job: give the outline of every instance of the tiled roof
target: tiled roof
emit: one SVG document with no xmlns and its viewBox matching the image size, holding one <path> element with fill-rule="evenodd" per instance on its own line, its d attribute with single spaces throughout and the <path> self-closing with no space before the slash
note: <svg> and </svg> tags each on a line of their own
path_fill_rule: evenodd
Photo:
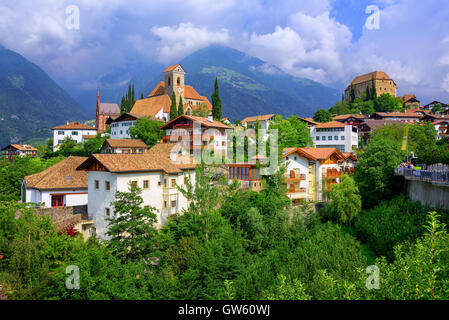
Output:
<svg viewBox="0 0 449 320">
<path fill-rule="evenodd" d="M 342 153 L 345 159 L 348 159 L 349 158 L 354 161 L 358 161 L 357 158 L 357 157 L 354 153 L 348 152 L 344 152 Z"/>
<path fill-rule="evenodd" d="M 133 172 L 156 171 L 162 171 L 168 173 L 179 173 L 183 170 L 194 169 L 195 165 L 193 160 L 188 151 L 181 155 L 177 152 L 177 144 L 166 143 L 168 144 L 158 144 L 142 155 L 128 154 L 95 154 L 81 164 L 77 169 L 80 170 L 88 170 L 93 163 L 97 162 L 104 166 L 109 172 Z M 174 159 L 174 155 L 176 155 L 176 159 Z"/>
<path fill-rule="evenodd" d="M 108 103 L 100 102 L 99 111 L 100 114 L 111 115 L 120 115 L 120 108 L 118 104 L 112 103 Z"/>
<path fill-rule="evenodd" d="M 376 80 L 392 80 L 394 84 L 394 82 L 385 72 L 381 71 L 376 71 L 369 73 L 365 74 L 355 77 L 351 83 L 351 85 L 354 85 L 370 81 L 374 78 Z"/>
<path fill-rule="evenodd" d="M 202 126 L 214 128 L 219 128 L 228 129 L 232 128 L 220 122 L 214 120 L 211 122 L 206 118 L 201 117 L 197 116 L 181 115 L 160 127 L 159 129 L 164 130 L 170 128 L 172 124 L 173 123 L 182 117 L 187 119 L 190 120 L 200 122 Z"/>
<path fill-rule="evenodd" d="M 55 127 L 52 128 L 52 130 L 97 130 L 96 128 L 88 126 L 79 122 L 74 122 L 64 125 L 62 125 Z"/>
<path fill-rule="evenodd" d="M 401 120 L 392 120 L 384 119 L 380 120 L 368 119 L 364 121 L 364 125 L 365 124 L 372 130 L 374 130 L 380 127 L 382 127 L 386 125 L 389 125 L 397 123 L 401 124 Z"/>
<path fill-rule="evenodd" d="M 344 128 L 345 126 L 345 124 L 337 121 L 332 121 L 325 123 L 321 123 L 315 126 L 315 128 Z"/>
<path fill-rule="evenodd" d="M 333 120 L 345 120 L 351 117 L 353 117 L 357 119 L 365 119 L 365 116 L 360 114 L 346 114 L 342 115 L 338 115 L 334 117 L 333 116 Z"/>
<path fill-rule="evenodd" d="M 82 135 L 83 139 L 86 139 L 84 140 L 94 138 L 97 136 L 95 135 Z"/>
<path fill-rule="evenodd" d="M 104 143 L 104 144 L 108 144 L 110 147 L 117 148 L 146 148 L 147 146 L 142 140 L 138 139 L 106 139 Z"/>
<path fill-rule="evenodd" d="M 417 118 L 421 118 L 422 116 L 418 114 L 414 113 L 409 113 L 403 112 L 405 113 L 397 112 L 392 112 L 388 113 L 384 112 L 376 112 L 375 114 L 385 118 L 392 117 L 404 117 L 411 118 L 409 117 Z"/>
<path fill-rule="evenodd" d="M 203 100 L 202 96 L 200 96 L 196 90 L 191 86 L 187 85 L 185 85 L 184 88 L 184 95 L 185 99 L 202 100 Z"/>
<path fill-rule="evenodd" d="M 152 116 L 156 116 L 163 108 L 163 112 L 168 113 L 170 112 L 171 100 L 167 94 L 162 94 L 164 95 L 153 96 L 149 98 L 138 100 L 135 103 L 133 107 L 129 113 L 135 115 Z"/>
<path fill-rule="evenodd" d="M 300 118 L 300 120 L 316 125 L 320 123 L 313 120 L 315 119 L 308 117 L 304 118 Z"/>
<path fill-rule="evenodd" d="M 163 95 L 165 92 L 165 84 L 162 80 L 153 90 L 148 97 L 158 96 L 159 95 Z"/>
<path fill-rule="evenodd" d="M 405 94 L 404 96 L 400 97 L 401 100 L 405 102 L 406 102 L 411 99 L 416 99 L 416 96 L 411 94 Z"/>
<path fill-rule="evenodd" d="M 301 156 L 302 156 L 310 160 L 324 160 L 329 159 L 334 153 L 338 157 L 342 159 L 345 159 L 344 155 L 337 149 L 335 148 L 284 148 L 283 151 L 283 157 L 286 157 L 290 155 L 290 154 L 297 153 Z"/>
<path fill-rule="evenodd" d="M 169 66 L 163 73 L 171 71 L 175 69 L 177 69 L 175 68 L 181 65 L 179 64 L 174 64 L 176 65 Z M 182 66 L 181 67 L 182 69 Z"/>
<path fill-rule="evenodd" d="M 268 120 L 273 117 L 275 117 L 275 114 L 266 114 L 268 115 L 251 116 L 246 118 L 241 121 L 242 124 L 249 122 L 262 121 Z"/>
<path fill-rule="evenodd" d="M 77 171 L 76 168 L 89 158 L 83 157 L 79 157 L 71 156 L 39 173 L 25 177 L 25 181 L 28 188 L 31 188 L 43 190 L 70 189 L 88 189 L 88 177 L 87 172 Z"/>
<path fill-rule="evenodd" d="M 7 148 L 12 147 L 16 149 L 16 150 L 25 151 L 36 151 L 38 150 L 34 147 L 30 145 L 23 145 L 15 144 L 11 144 L 9 145 L 3 149 L 1 150 L 6 150 Z"/>
<path fill-rule="evenodd" d="M 212 108 L 212 105 L 208 99 L 207 97 L 203 96 L 201 96 L 201 98 L 206 105 L 207 105 L 209 111 L 210 110 L 211 112 Z M 194 106 L 193 110 L 194 109 L 195 110 L 199 108 L 199 106 Z"/>
</svg>

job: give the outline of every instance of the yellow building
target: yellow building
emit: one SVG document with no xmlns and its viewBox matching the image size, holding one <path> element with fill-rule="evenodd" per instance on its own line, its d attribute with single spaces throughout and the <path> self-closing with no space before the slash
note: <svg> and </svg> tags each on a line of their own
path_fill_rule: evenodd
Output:
<svg viewBox="0 0 449 320">
<path fill-rule="evenodd" d="M 397 87 L 395 83 L 385 72 L 381 71 L 376 71 L 358 76 L 349 84 L 345 90 L 344 96 L 346 101 L 351 101 L 351 90 L 354 90 L 355 99 L 360 98 L 366 93 L 368 87 L 372 91 L 373 79 L 375 84 L 377 96 L 378 97 L 382 94 L 387 93 L 392 96 L 396 97 L 397 93 Z"/>
</svg>

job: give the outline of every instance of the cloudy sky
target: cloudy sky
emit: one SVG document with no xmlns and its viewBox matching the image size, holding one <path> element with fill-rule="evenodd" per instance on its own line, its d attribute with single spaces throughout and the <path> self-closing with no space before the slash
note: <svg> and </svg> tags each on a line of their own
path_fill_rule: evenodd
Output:
<svg viewBox="0 0 449 320">
<path fill-rule="evenodd" d="M 220 44 L 237 49 L 277 66 L 289 74 L 312 79 L 341 90 L 355 75 L 376 70 L 385 70 L 398 84 L 399 94 L 414 93 L 425 103 L 435 99 L 449 101 L 449 8 L 447 1 L 423 0 L 255 0 L 72 0 L 18 0 L 12 1 L 0 0 L 0 44 L 21 54 L 39 65 L 57 81 L 80 87 L 96 87 L 98 79 L 121 66 L 144 61 L 171 64 L 199 49 L 212 44 Z M 374 15 L 373 7 L 379 9 L 378 20 Z M 79 8 L 79 29 L 77 25 L 76 9 Z"/>
</svg>

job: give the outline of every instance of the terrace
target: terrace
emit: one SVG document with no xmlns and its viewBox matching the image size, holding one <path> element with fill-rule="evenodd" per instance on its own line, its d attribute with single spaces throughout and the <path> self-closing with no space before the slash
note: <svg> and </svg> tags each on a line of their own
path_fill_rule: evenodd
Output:
<svg viewBox="0 0 449 320">
<path fill-rule="evenodd" d="M 412 168 L 406 167 L 400 167 L 395 169 L 395 175 L 404 176 L 405 179 L 410 180 L 417 180 L 422 181 L 429 182 L 435 185 L 449 186 L 449 166 L 442 164 L 433 164 L 435 165 L 430 165 L 416 166 Z"/>
</svg>

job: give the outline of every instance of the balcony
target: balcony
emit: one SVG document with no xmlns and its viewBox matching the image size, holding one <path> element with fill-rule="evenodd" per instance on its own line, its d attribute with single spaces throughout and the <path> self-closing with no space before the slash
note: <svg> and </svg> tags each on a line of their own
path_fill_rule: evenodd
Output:
<svg viewBox="0 0 449 320">
<path fill-rule="evenodd" d="M 294 171 L 289 172 L 291 173 L 285 175 L 285 181 L 288 182 L 294 182 L 305 181 L 306 179 L 306 174 L 299 174 Z"/>
<path fill-rule="evenodd" d="M 336 179 L 341 177 L 342 173 L 342 172 L 334 168 L 335 169 L 327 169 L 325 173 L 323 171 L 322 178 L 332 179 Z"/>
</svg>

